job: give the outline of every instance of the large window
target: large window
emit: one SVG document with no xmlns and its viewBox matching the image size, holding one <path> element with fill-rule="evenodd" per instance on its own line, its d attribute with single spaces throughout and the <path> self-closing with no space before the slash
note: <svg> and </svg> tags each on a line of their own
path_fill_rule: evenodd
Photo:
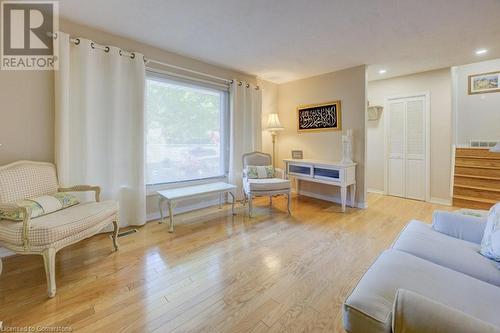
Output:
<svg viewBox="0 0 500 333">
<path fill-rule="evenodd" d="M 186 181 L 225 176 L 227 167 L 227 129 L 228 119 L 227 115 L 228 93 L 226 89 L 215 86 L 195 84 L 171 79 L 151 73 L 147 75 L 146 86 L 146 184 L 159 184 Z"/>
</svg>

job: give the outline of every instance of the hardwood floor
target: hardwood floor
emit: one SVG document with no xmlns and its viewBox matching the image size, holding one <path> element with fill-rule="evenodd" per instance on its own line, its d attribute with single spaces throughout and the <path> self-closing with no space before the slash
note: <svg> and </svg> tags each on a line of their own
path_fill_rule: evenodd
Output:
<svg viewBox="0 0 500 333">
<path fill-rule="evenodd" d="M 340 207 L 328 202 L 302 197 L 293 198 L 291 218 L 286 213 L 286 199 L 273 199 L 274 210 L 270 210 L 267 199 L 256 200 L 255 218 L 251 219 L 239 207 L 237 217 L 230 216 L 228 206 L 221 210 L 210 208 L 178 216 L 175 234 L 168 234 L 166 224 L 151 223 L 139 228 L 139 232 L 119 239 L 121 248 L 118 252 L 112 252 L 112 243 L 108 235 L 99 235 L 61 251 L 57 254 L 57 296 L 53 299 L 46 298 L 45 275 L 41 256 L 19 256 L 3 259 L 4 269 L 0 278 L 0 319 L 4 326 L 60 326 L 83 332 L 187 332 L 246 332 L 311 331 L 342 332 L 341 305 L 348 293 L 379 253 L 390 245 L 407 221 L 413 218 L 430 222 L 432 210 L 452 208 L 415 201 L 370 194 L 368 210 L 348 209 L 346 214 L 340 213 Z"/>
</svg>

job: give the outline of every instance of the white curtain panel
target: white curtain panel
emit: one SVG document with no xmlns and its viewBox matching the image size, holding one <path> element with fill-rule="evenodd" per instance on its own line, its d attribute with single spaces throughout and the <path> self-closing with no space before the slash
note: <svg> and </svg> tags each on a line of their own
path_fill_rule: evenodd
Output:
<svg viewBox="0 0 500 333">
<path fill-rule="evenodd" d="M 262 97 L 261 90 L 250 84 L 234 80 L 230 87 L 230 150 L 229 173 L 229 181 L 238 187 L 236 194 L 237 199 L 243 199 L 242 184 L 242 172 L 243 170 L 242 155 L 249 152 L 257 151 L 261 151 L 262 145 L 261 111 L 262 107 Z"/>
<path fill-rule="evenodd" d="M 146 221 L 144 170 L 144 103 L 145 67 L 142 54 L 136 53 L 134 58 L 121 54 L 118 48 L 110 47 L 108 52 L 92 47 L 92 41 L 80 38 L 78 46 L 70 41 L 67 34 L 59 33 L 57 37 L 59 49 L 59 70 L 55 72 L 56 110 L 56 161 L 61 185 L 68 186 L 79 184 L 93 184 L 102 186 L 102 200 L 111 199 L 118 200 L 120 207 L 120 226 L 141 225 Z"/>
</svg>

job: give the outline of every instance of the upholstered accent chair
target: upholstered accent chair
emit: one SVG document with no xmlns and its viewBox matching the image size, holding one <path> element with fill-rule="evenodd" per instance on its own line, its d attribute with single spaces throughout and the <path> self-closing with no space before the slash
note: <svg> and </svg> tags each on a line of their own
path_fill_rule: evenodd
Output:
<svg viewBox="0 0 500 333">
<path fill-rule="evenodd" d="M 106 226 L 112 223 L 114 227 L 113 238 L 114 249 L 118 250 L 117 236 L 118 232 L 118 204 L 114 201 L 100 201 L 100 188 L 97 186 L 81 185 L 68 188 L 59 188 L 55 165 L 49 163 L 26 161 L 20 161 L 0 167 L 0 210 L 7 213 L 20 213 L 24 221 L 15 221 L 0 219 L 0 245 L 18 254 L 38 254 L 43 256 L 46 274 L 49 297 L 54 297 L 56 293 L 55 270 L 55 255 L 58 250 L 92 236 L 96 234 Z M 95 192 L 95 201 L 85 202 L 35 218 L 31 219 L 31 209 L 15 204 L 21 200 L 32 199 L 61 192 L 83 192 L 90 191 Z M 0 274 L 1 272 L 1 259 L 0 261 Z"/>
<path fill-rule="evenodd" d="M 277 168 L 273 169 L 275 173 L 273 178 L 269 178 L 253 179 L 248 177 L 247 170 L 247 166 L 267 166 L 272 165 L 272 159 L 270 154 L 259 152 L 251 152 L 243 155 L 243 189 L 245 197 L 245 204 L 248 200 L 249 212 L 249 216 L 253 218 L 253 204 L 252 200 L 254 196 L 269 196 L 270 200 L 270 204 L 272 204 L 272 196 L 282 194 L 287 195 L 288 202 L 287 207 L 288 212 L 290 215 L 291 189 L 290 180 L 285 179 L 285 175 L 282 169 Z"/>
</svg>

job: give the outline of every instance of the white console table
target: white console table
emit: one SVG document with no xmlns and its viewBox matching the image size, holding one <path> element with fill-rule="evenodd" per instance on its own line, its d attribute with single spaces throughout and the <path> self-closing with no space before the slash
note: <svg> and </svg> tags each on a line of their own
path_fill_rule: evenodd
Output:
<svg viewBox="0 0 500 333">
<path fill-rule="evenodd" d="M 284 159 L 286 177 L 292 176 L 299 181 L 304 181 L 315 182 L 340 187 L 342 210 L 345 213 L 347 198 L 347 189 L 349 186 L 351 206 L 354 206 L 355 200 L 356 185 L 355 172 L 356 163 L 352 163 L 348 164 L 339 162 L 303 159 Z"/>
</svg>

